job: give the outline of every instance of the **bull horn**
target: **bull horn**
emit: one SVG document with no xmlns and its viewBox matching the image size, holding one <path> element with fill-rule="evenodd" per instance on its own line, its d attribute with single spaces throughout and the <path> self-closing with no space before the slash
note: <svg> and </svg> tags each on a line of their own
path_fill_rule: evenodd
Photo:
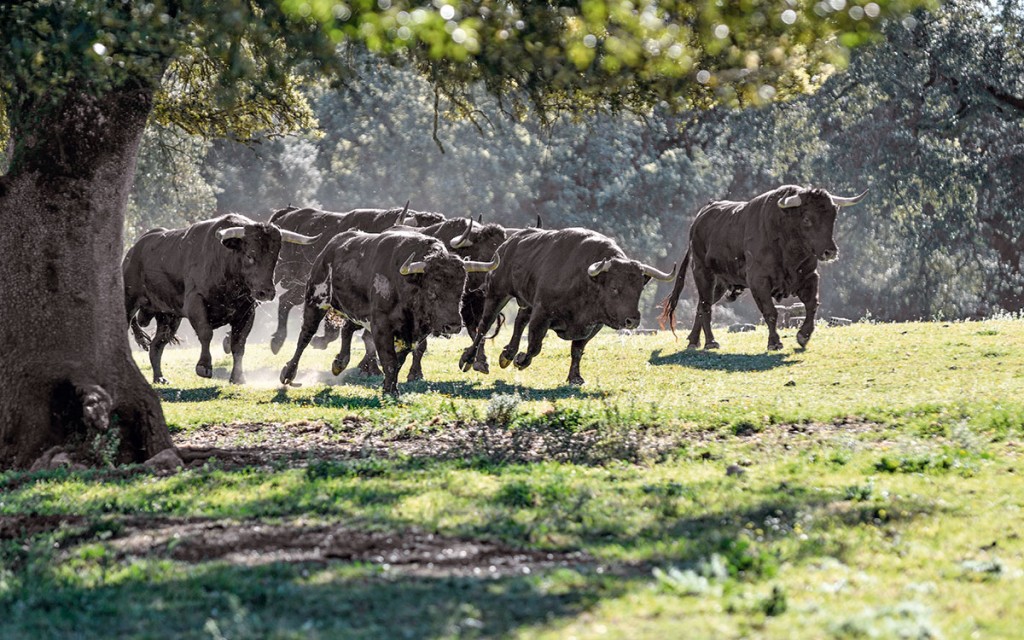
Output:
<svg viewBox="0 0 1024 640">
<path fill-rule="evenodd" d="M 495 270 L 500 264 L 500 256 L 495 253 L 493 260 L 490 262 L 473 261 L 467 260 L 463 262 L 464 269 L 467 273 L 488 272 Z"/>
<path fill-rule="evenodd" d="M 835 206 L 842 207 L 851 206 L 859 203 L 867 194 L 868 190 L 865 190 L 857 196 L 847 198 L 836 196 L 830 194 L 830 198 Z"/>
<path fill-rule="evenodd" d="M 406 217 L 409 207 L 410 201 L 407 201 L 403 209 L 397 219 L 396 225 L 413 226 L 413 227 L 417 226 L 415 218 L 410 221 L 406 221 Z"/>
<path fill-rule="evenodd" d="M 478 214 L 477 222 L 481 224 L 482 224 L 482 214 Z"/>
<path fill-rule="evenodd" d="M 474 243 L 470 240 L 473 224 L 473 218 L 468 218 L 469 222 L 467 228 L 463 234 L 451 240 L 449 244 L 454 249 L 459 249 L 471 246 Z"/>
<path fill-rule="evenodd" d="M 676 271 L 678 264 L 674 264 L 671 272 L 663 272 L 649 265 L 641 263 L 641 268 L 644 274 L 645 275 L 657 280 L 664 281 L 670 281 L 676 278 Z"/>
<path fill-rule="evenodd" d="M 604 259 L 604 260 L 593 263 L 589 266 L 587 272 L 590 277 L 595 277 L 600 274 L 609 270 L 611 265 L 611 259 Z"/>
<path fill-rule="evenodd" d="M 225 240 L 235 238 L 242 238 L 245 234 L 245 227 L 241 226 L 232 226 L 217 231 L 217 237 L 222 242 Z"/>
<path fill-rule="evenodd" d="M 538 213 L 537 216 L 536 224 L 535 228 L 539 229 L 543 229 L 543 225 L 541 217 Z"/>
<path fill-rule="evenodd" d="M 778 208 L 783 209 L 792 208 L 800 206 L 803 203 L 799 194 L 794 194 L 781 199 L 778 202 Z"/>
<path fill-rule="evenodd" d="M 401 275 L 405 276 L 413 274 L 420 274 L 424 273 L 426 266 L 426 262 L 422 261 L 418 261 L 414 262 L 413 259 L 414 255 L 412 253 L 400 268 Z"/>
<path fill-rule="evenodd" d="M 302 245 L 310 245 L 316 242 L 320 238 L 322 234 L 318 234 L 315 236 L 308 236 L 284 229 L 278 228 L 281 234 L 283 243 L 285 242 Z"/>
</svg>

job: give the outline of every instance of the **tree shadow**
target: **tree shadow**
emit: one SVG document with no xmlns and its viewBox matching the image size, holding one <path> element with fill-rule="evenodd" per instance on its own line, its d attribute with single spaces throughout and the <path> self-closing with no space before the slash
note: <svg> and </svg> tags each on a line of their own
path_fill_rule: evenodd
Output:
<svg viewBox="0 0 1024 640">
<path fill-rule="evenodd" d="M 48 584 L 47 588 L 10 591 L 5 598 L 12 610 L 49 611 L 38 615 L 9 616 L 0 625 L 2 637 L 210 637 L 296 637 L 395 638 L 508 637 L 520 629 L 573 618 L 596 606 L 602 598 L 617 598 L 625 589 L 605 584 L 583 583 L 572 589 L 550 590 L 532 576 L 492 577 L 417 577 L 397 579 L 365 566 L 337 571 L 341 563 L 279 563 L 255 568 L 208 562 L 151 582 L 143 565 L 125 579 L 90 587 L 73 582 Z M 151 612 L 143 617 L 131 611 Z"/>
<path fill-rule="evenodd" d="M 768 371 L 779 367 L 792 365 L 797 363 L 790 359 L 790 355 L 776 352 L 772 353 L 749 354 L 737 353 L 724 353 L 716 351 L 686 350 L 667 355 L 662 355 L 662 349 L 652 351 L 649 361 L 650 364 L 656 366 L 673 365 L 682 366 L 694 369 L 733 372 L 755 372 Z"/>
<path fill-rule="evenodd" d="M 163 402 L 197 402 L 215 400 L 221 397 L 222 393 L 222 388 L 218 387 L 202 387 L 198 388 L 158 388 L 156 389 Z"/>
</svg>

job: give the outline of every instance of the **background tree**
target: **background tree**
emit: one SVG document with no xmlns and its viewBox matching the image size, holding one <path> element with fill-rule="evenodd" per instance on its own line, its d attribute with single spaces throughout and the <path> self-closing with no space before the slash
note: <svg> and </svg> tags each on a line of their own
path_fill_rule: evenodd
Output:
<svg viewBox="0 0 1024 640">
<path fill-rule="evenodd" d="M 336 49 L 367 50 L 418 70 L 447 98 L 466 111 L 477 84 L 501 98 L 502 109 L 516 114 L 529 104 L 542 115 L 611 108 L 644 111 L 663 101 L 678 108 L 722 103 L 737 104 L 814 89 L 842 58 L 842 47 L 870 37 L 877 15 L 918 5 L 915 0 L 871 2 L 858 11 L 831 12 L 824 3 L 798 11 L 785 2 L 717 3 L 652 2 L 637 6 L 625 0 L 590 0 L 580 3 L 523 3 L 489 0 L 420 6 L 399 2 L 300 0 L 159 0 L 144 3 L 119 0 L 42 0 L 0 5 L 0 86 L 9 134 L 8 168 L 0 183 L 0 279 L 5 285 L 0 307 L 0 466 L 27 465 L 48 448 L 63 447 L 92 462 L 141 460 L 172 446 L 157 399 L 133 363 L 124 329 L 120 263 L 129 190 L 147 120 L 176 125 L 191 134 L 249 136 L 302 123 L 309 113 L 296 98 L 294 72 L 354 82 L 351 66 Z"/>
</svg>

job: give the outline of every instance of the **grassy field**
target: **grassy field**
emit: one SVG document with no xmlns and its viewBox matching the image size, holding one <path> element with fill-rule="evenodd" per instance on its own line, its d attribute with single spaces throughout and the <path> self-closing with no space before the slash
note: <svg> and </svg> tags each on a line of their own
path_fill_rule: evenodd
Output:
<svg viewBox="0 0 1024 640">
<path fill-rule="evenodd" d="M 610 637 L 767 638 L 1017 638 L 1024 623 L 1024 481 L 1024 321 L 1007 319 L 973 323 L 862 324 L 818 330 L 807 351 L 796 350 L 794 330 L 783 332 L 784 352 L 765 353 L 766 333 L 720 334 L 720 352 L 687 352 L 668 334 L 624 337 L 607 332 L 593 341 L 583 360 L 584 388 L 567 387 L 568 344 L 549 335 L 544 351 L 525 372 L 496 367 L 502 335 L 490 348 L 492 375 L 459 372 L 454 364 L 468 339 L 434 340 L 423 367 L 429 382 L 404 385 L 398 401 L 379 396 L 380 379 L 329 375 L 333 352 L 308 350 L 299 370 L 300 389 L 275 384 L 287 355 L 253 344 L 246 359 L 249 385 L 228 385 L 229 358 L 217 355 L 213 381 L 194 376 L 196 349 L 168 349 L 163 367 L 172 384 L 158 387 L 175 440 L 181 448 L 220 447 L 221 453 L 173 475 L 159 475 L 144 467 L 0 473 L 0 638 L 91 637 L 288 638 Z"/>
</svg>

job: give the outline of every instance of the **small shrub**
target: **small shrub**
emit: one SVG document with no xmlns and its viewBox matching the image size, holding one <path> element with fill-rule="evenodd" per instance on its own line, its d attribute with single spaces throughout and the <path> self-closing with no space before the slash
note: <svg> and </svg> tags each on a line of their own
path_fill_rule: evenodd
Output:
<svg viewBox="0 0 1024 640">
<path fill-rule="evenodd" d="M 486 409 L 486 419 L 487 423 L 497 426 L 507 427 L 518 416 L 521 397 L 516 393 L 511 394 L 495 394 L 491 396 Z"/>
</svg>

